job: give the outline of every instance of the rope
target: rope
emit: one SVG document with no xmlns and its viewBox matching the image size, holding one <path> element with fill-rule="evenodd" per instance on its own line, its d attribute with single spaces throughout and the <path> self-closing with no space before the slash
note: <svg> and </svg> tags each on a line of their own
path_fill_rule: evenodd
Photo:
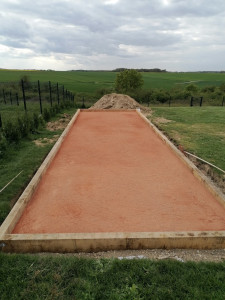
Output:
<svg viewBox="0 0 225 300">
<path fill-rule="evenodd" d="M 23 172 L 23 170 L 19 173 L 10 181 L 0 190 L 0 193 L 9 185 Z"/>
<path fill-rule="evenodd" d="M 190 153 L 186 151 L 184 151 L 185 153 L 189 155 L 194 157 L 199 160 L 206 163 L 211 166 L 219 170 L 225 174 L 225 171 L 218 167 L 210 163 L 205 160 L 202 159 L 197 156 Z"/>
</svg>

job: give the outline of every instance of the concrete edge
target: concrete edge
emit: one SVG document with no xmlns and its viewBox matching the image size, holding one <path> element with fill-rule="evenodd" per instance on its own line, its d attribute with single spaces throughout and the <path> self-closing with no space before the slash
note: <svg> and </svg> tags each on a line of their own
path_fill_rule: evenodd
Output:
<svg viewBox="0 0 225 300">
<path fill-rule="evenodd" d="M 7 234 L 11 233 L 16 224 L 21 216 L 25 207 L 30 200 L 36 188 L 42 177 L 45 173 L 49 165 L 52 161 L 57 153 L 61 145 L 69 131 L 71 127 L 72 127 L 80 112 L 80 110 L 77 110 L 73 117 L 51 150 L 48 154 L 39 168 L 16 203 L 5 220 L 2 224 L 0 228 L 0 240 L 4 239 L 4 235 Z"/>
<path fill-rule="evenodd" d="M 136 110 L 136 111 L 141 118 L 149 125 L 164 142 L 171 148 L 174 152 L 185 164 L 192 172 L 195 177 L 203 183 L 206 188 L 210 191 L 223 206 L 225 209 L 225 195 L 221 192 L 219 188 L 214 185 L 197 167 L 179 150 L 177 148 L 153 123 L 149 120 L 138 110 Z"/>
<path fill-rule="evenodd" d="M 42 234 L 6 234 L 2 244 L 2 252 L 17 252 L 21 253 L 50 252 L 66 253 L 77 252 L 94 252 L 114 250 L 128 250 L 151 249 L 172 249 L 176 248 L 183 249 L 221 249 L 225 248 L 225 231 L 214 231 L 204 232 L 197 231 L 193 232 L 147 232 L 125 233 L 94 233 Z"/>
</svg>

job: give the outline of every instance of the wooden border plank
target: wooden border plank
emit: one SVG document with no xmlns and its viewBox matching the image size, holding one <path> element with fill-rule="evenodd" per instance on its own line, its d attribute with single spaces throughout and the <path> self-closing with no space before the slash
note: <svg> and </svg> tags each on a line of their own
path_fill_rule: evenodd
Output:
<svg viewBox="0 0 225 300">
<path fill-rule="evenodd" d="M 59 252 L 63 253 L 70 252 L 93 252 L 115 250 L 129 250 L 152 249 L 156 249 L 160 248 L 167 249 L 172 249 L 176 248 L 185 249 L 221 249 L 225 248 L 225 231 L 212 231 L 206 232 L 195 231 L 191 232 L 147 232 L 125 233 L 93 233 L 55 234 L 12 234 L 5 235 L 3 250 L 5 252 L 18 252 L 22 253 L 47 252 Z"/>
</svg>

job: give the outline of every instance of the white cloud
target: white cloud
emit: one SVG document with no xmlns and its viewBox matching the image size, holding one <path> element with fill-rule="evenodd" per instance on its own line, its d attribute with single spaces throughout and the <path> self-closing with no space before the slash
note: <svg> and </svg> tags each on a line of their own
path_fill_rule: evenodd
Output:
<svg viewBox="0 0 225 300">
<path fill-rule="evenodd" d="M 106 5 L 114 5 L 118 3 L 120 1 L 118 0 L 105 0 L 103 3 Z"/>
</svg>

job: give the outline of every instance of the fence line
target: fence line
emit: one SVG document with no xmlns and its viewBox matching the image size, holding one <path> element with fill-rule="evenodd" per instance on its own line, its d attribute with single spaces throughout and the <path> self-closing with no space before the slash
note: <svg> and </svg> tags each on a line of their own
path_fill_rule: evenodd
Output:
<svg viewBox="0 0 225 300">
<path fill-rule="evenodd" d="M 75 97 L 73 93 L 64 88 L 64 85 L 59 85 L 59 83 L 53 84 L 49 80 L 46 86 L 46 83 L 41 84 L 41 83 L 38 79 L 37 83 L 33 82 L 26 83 L 22 78 L 19 84 L 16 91 L 15 90 L 14 94 L 10 88 L 8 88 L 8 92 L 4 86 L 2 90 L 0 97 L 0 101 L 2 99 L 4 104 L 10 103 L 12 106 L 15 102 L 17 106 L 22 98 L 24 106 L 24 110 L 27 111 L 27 102 L 31 99 L 38 97 L 40 104 L 40 113 L 43 114 L 42 100 L 49 100 L 52 107 L 54 99 L 54 97 L 57 101 L 57 103 L 59 106 L 61 98 L 63 102 L 67 100 L 74 101 Z"/>
<path fill-rule="evenodd" d="M 23 102 L 24 111 L 27 112 L 28 110 L 27 104 L 29 100 L 33 102 L 38 98 L 40 109 L 40 114 L 43 114 L 43 104 L 42 106 L 43 101 L 50 102 L 50 107 L 52 107 L 55 99 L 56 103 L 59 107 L 61 100 L 64 102 L 66 101 L 70 101 L 74 103 L 75 95 L 69 91 L 64 89 L 64 85 L 59 85 L 58 82 L 56 84 L 52 84 L 51 81 L 46 82 L 42 83 L 38 80 L 37 82 L 27 82 L 22 79 L 16 84 L 11 82 L 5 83 L 0 83 L 0 85 L 3 85 L 0 91 L 0 105 L 2 101 L 4 105 L 10 104 L 19 106 L 21 99 Z M 2 128 L 2 123 L 1 110 L 0 113 L 0 128 Z M 15 91 L 11 90 L 15 89 Z"/>
</svg>

